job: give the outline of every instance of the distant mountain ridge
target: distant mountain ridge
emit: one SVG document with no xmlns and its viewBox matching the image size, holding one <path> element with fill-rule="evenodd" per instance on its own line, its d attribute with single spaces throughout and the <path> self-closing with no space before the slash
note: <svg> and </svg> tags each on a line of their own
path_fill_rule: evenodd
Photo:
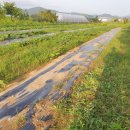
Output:
<svg viewBox="0 0 130 130">
<path fill-rule="evenodd" d="M 110 18 L 114 17 L 110 14 L 107 14 L 105 13 L 97 16 L 102 17 L 106 17 Z"/>
<path fill-rule="evenodd" d="M 75 15 L 81 15 L 87 17 L 87 18 L 94 18 L 95 17 L 98 16 L 98 17 L 107 17 L 107 18 L 122 18 L 118 16 L 114 16 L 110 14 L 107 14 L 107 13 L 101 14 L 101 15 L 89 15 L 89 14 L 85 14 L 85 13 L 76 13 L 76 12 L 71 12 L 67 14 L 75 14 Z M 34 8 L 26 9 L 26 10 L 28 12 L 29 15 L 34 15 L 34 14 L 37 14 L 40 13 L 41 11 L 51 10 L 53 12 L 57 13 L 57 12 L 60 12 L 61 11 L 51 10 L 51 9 L 43 8 L 43 7 L 33 7 Z M 126 16 L 127 18 L 130 18 L 130 15 L 129 16 Z M 62 13 L 62 12 L 61 12 Z"/>
<path fill-rule="evenodd" d="M 33 7 L 35 8 L 26 9 L 27 13 L 30 15 L 32 15 L 40 13 L 42 11 L 50 10 L 51 9 L 47 9 L 42 7 Z M 57 12 L 59 11 L 51 10 L 53 12 Z"/>
<path fill-rule="evenodd" d="M 130 19 L 130 15 L 125 17 L 129 18 L 127 19 Z"/>
<path fill-rule="evenodd" d="M 35 8 L 26 9 L 26 11 L 27 11 L 29 15 L 38 14 L 39 12 L 47 10 L 47 9 L 40 7 L 33 7 Z"/>
</svg>

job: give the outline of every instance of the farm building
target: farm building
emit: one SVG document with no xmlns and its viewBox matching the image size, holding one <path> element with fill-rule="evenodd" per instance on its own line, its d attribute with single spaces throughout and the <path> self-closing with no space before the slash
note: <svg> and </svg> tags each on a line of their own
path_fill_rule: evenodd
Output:
<svg viewBox="0 0 130 130">
<path fill-rule="evenodd" d="M 57 12 L 58 22 L 62 22 L 75 23 L 84 23 L 89 22 L 87 18 L 84 16 L 72 14 L 66 13 L 58 13 Z"/>
<path fill-rule="evenodd" d="M 112 18 L 106 17 L 99 17 L 99 21 L 104 22 L 108 22 L 112 21 Z"/>
</svg>

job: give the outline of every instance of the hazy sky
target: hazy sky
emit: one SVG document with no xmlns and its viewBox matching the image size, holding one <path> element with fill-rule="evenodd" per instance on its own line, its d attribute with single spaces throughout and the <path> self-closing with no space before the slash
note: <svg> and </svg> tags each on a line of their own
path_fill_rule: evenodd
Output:
<svg viewBox="0 0 130 130">
<path fill-rule="evenodd" d="M 25 8 L 29 8 L 39 6 L 50 9 L 54 9 L 60 11 L 71 12 L 75 12 L 91 14 L 95 14 L 110 13 L 110 14 L 123 16 L 126 15 L 130 15 L 130 0 L 0 0 L 1 1 L 17 2 L 15 3 L 20 7 Z"/>
</svg>

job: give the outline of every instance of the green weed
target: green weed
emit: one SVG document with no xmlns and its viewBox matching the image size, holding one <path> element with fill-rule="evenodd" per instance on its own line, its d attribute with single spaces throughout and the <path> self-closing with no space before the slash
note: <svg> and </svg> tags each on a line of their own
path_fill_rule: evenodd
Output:
<svg viewBox="0 0 130 130">
<path fill-rule="evenodd" d="M 69 98 L 59 102 L 56 106 L 58 110 L 62 114 L 62 118 L 65 117 L 72 115 L 75 117 L 71 120 L 67 120 L 70 118 L 65 118 L 64 120 L 66 123 L 66 128 L 58 127 L 58 124 L 56 129 L 60 130 L 64 129 L 65 130 L 130 130 L 130 88 L 129 90 L 130 84 L 130 36 L 129 38 L 130 32 L 130 27 L 126 29 L 123 29 L 119 36 L 112 40 L 111 42 L 106 49 L 97 60 L 93 69 L 89 72 L 80 77 L 78 82 L 77 83 L 73 88 L 73 93 L 71 94 Z M 60 120 L 60 118 L 56 120 Z"/>
</svg>

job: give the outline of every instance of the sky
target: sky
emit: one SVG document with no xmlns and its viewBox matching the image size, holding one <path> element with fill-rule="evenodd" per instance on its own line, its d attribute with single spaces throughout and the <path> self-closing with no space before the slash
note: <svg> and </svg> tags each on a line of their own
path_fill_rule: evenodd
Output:
<svg viewBox="0 0 130 130">
<path fill-rule="evenodd" d="M 108 13 L 113 15 L 124 16 L 130 15 L 130 0 L 0 0 L 6 2 L 6 1 L 11 2 L 15 2 L 17 6 L 25 9 L 33 7 L 43 7 L 49 9 L 53 9 L 58 11 L 67 12 L 74 12 L 90 14 L 99 14 Z"/>
</svg>

